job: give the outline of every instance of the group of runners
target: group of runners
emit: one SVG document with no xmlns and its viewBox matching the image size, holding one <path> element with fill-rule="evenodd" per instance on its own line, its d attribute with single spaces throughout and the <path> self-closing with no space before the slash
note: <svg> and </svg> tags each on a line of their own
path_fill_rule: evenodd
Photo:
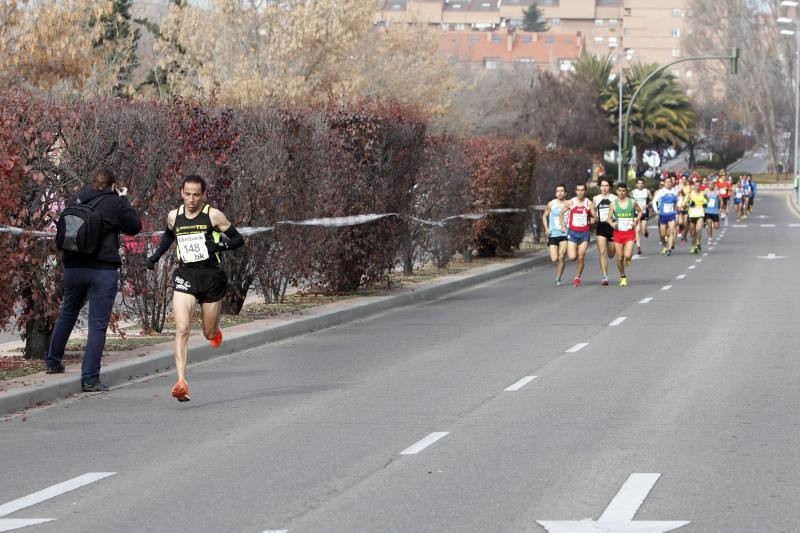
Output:
<svg viewBox="0 0 800 533">
<path fill-rule="evenodd" d="M 752 211 L 757 187 L 751 176 L 743 176 L 734 184 L 732 178 L 723 170 L 717 175 L 681 174 L 669 173 L 662 175 L 658 190 L 654 193 L 646 187 L 644 179 L 639 177 L 631 190 L 625 182 L 617 183 L 613 193 L 610 179 L 602 178 L 599 183 L 600 193 L 590 200 L 586 196 L 587 188 L 585 184 L 577 184 L 574 198 L 568 199 L 565 185 L 556 186 L 555 198 L 547 204 L 542 219 L 544 229 L 548 237 L 548 246 L 551 260 L 556 266 L 556 285 L 561 285 L 567 261 L 577 261 L 577 268 L 573 283 L 575 287 L 580 286 L 590 239 L 591 222 L 595 222 L 595 234 L 603 285 L 609 285 L 608 268 L 609 260 L 615 259 L 621 286 L 628 286 L 627 270 L 636 254 L 642 255 L 641 240 L 649 237 L 648 220 L 657 216 L 662 255 L 671 256 L 678 241 L 683 245 L 690 243 L 689 254 L 701 253 L 704 227 L 710 246 L 715 230 L 719 229 L 721 220 L 726 223 L 730 200 L 732 197 L 738 221 L 748 217 Z"/>
</svg>

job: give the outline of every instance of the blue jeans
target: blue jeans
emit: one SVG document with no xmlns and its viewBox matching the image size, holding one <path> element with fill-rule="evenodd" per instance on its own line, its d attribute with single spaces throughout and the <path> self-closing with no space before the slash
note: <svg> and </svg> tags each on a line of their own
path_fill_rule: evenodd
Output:
<svg viewBox="0 0 800 533">
<path fill-rule="evenodd" d="M 60 313 L 55 325 L 46 359 L 47 366 L 51 368 L 58 367 L 63 359 L 65 347 L 79 315 L 88 297 L 89 302 L 88 337 L 82 364 L 82 381 L 86 384 L 94 384 L 99 380 L 100 364 L 106 338 L 106 333 L 118 287 L 118 271 L 93 268 L 64 268 L 64 296 Z"/>
</svg>

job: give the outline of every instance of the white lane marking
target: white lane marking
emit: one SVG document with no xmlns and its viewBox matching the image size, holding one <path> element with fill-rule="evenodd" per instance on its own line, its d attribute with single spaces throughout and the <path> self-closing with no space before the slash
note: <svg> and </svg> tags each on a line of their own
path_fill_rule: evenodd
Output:
<svg viewBox="0 0 800 533">
<path fill-rule="evenodd" d="M 663 533 L 688 525 L 690 521 L 634 521 L 633 519 L 646 498 L 659 478 L 661 474 L 636 473 L 631 474 L 597 521 L 588 520 L 572 521 L 536 521 L 550 533 Z"/>
<path fill-rule="evenodd" d="M 738 228 L 745 228 L 749 226 L 746 224 L 735 224 L 731 227 Z"/>
<path fill-rule="evenodd" d="M 766 256 L 758 256 L 756 257 L 769 260 L 782 259 L 786 257 L 787 256 L 778 256 L 774 253 L 770 253 Z"/>
<path fill-rule="evenodd" d="M 642 304 L 646 304 L 653 300 L 655 298 L 649 297 L 643 299 L 638 303 Z"/>
<path fill-rule="evenodd" d="M 0 518 L 26 508 L 30 507 L 71 491 L 113 475 L 116 472 L 92 472 L 46 488 L 18 499 L 0 505 Z M 0 532 L 9 531 L 19 528 L 52 521 L 56 519 L 0 519 Z"/>
<path fill-rule="evenodd" d="M 696 261 L 696 263 L 700 263 L 704 260 L 700 259 L 696 259 L 695 263 Z"/>
<path fill-rule="evenodd" d="M 627 317 L 626 317 L 622 316 L 624 317 L 619 317 L 612 321 L 609 325 L 610 326 L 617 326 L 619 325 L 626 320 Z"/>
<path fill-rule="evenodd" d="M 686 274 L 681 274 L 676 277 L 676 279 L 681 280 L 686 278 Z"/>
<path fill-rule="evenodd" d="M 713 245 L 712 247 L 709 248 L 709 251 L 713 251 L 714 249 Z"/>
<path fill-rule="evenodd" d="M 92 472 L 49 487 L 42 490 L 4 504 L 0 506 L 0 517 L 2 517 L 20 510 L 37 504 L 65 493 L 95 482 L 110 476 L 115 475 L 115 472 Z"/>
<path fill-rule="evenodd" d="M 526 376 L 522 378 L 513 384 L 503 390 L 513 392 L 519 390 L 532 381 L 538 377 L 534 375 L 529 375 L 531 376 Z"/>
<path fill-rule="evenodd" d="M 266 530 L 262 533 L 288 533 L 288 530 L 284 529 L 280 530 Z"/>
<path fill-rule="evenodd" d="M 661 288 L 661 290 L 666 291 L 671 289 L 672 287 L 672 285 L 666 285 Z"/>
<path fill-rule="evenodd" d="M 692 270 L 696 268 L 696 265 L 692 265 L 687 268 L 690 270 Z"/>
<path fill-rule="evenodd" d="M 400 455 L 410 455 L 417 454 L 423 450 L 449 434 L 449 432 L 433 432 L 413 445 L 400 452 Z"/>
<path fill-rule="evenodd" d="M 589 344 L 587 343 L 579 343 L 566 350 L 566 353 L 574 353 L 580 350 Z"/>
<path fill-rule="evenodd" d="M 773 228 L 777 226 L 774 224 L 761 224 L 760 226 L 763 228 Z"/>
<path fill-rule="evenodd" d="M 793 224 L 789 224 L 789 227 L 800 227 L 800 224 L 792 223 Z"/>
<path fill-rule="evenodd" d="M 710 255 L 708 253 L 708 252 L 706 252 L 701 255 L 706 256 Z"/>
</svg>

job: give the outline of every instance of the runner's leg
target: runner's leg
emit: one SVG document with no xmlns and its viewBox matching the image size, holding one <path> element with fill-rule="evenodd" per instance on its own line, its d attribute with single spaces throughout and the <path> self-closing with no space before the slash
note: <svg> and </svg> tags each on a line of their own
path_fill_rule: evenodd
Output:
<svg viewBox="0 0 800 533">
<path fill-rule="evenodd" d="M 588 241 L 583 241 L 578 247 L 577 252 L 577 256 L 578 260 L 576 277 L 579 278 L 581 277 L 584 269 L 585 257 L 589 245 Z"/>
<path fill-rule="evenodd" d="M 562 276 L 565 269 L 565 257 L 567 253 L 568 243 L 565 241 L 560 241 L 558 248 L 558 256 L 557 275 L 557 279 L 561 279 Z"/>
<path fill-rule="evenodd" d="M 175 361 L 178 381 L 185 381 L 188 361 L 188 342 L 191 329 L 191 322 L 196 304 L 196 299 L 193 295 L 177 291 L 175 290 L 172 303 L 176 329 L 175 350 Z"/>
<path fill-rule="evenodd" d="M 608 259 L 614 256 L 608 249 L 613 248 L 613 244 L 609 248 L 609 243 L 607 238 L 603 236 L 597 235 L 597 246 L 599 254 L 599 258 L 601 273 L 604 279 L 607 278 L 608 270 Z"/>
<path fill-rule="evenodd" d="M 201 306 L 201 312 L 203 331 L 205 337 L 210 340 L 216 337 L 219 330 L 219 325 L 221 316 L 222 300 L 211 303 L 203 303 Z"/>
</svg>

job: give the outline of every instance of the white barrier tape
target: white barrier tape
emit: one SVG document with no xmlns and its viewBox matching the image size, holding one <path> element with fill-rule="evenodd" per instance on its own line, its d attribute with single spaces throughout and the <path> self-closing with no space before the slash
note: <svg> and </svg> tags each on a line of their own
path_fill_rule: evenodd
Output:
<svg viewBox="0 0 800 533">
<path fill-rule="evenodd" d="M 402 215 L 395 213 L 358 215 L 343 217 L 337 217 L 319 218 L 296 221 L 278 221 L 274 226 L 264 227 L 241 227 L 236 229 L 244 236 L 250 236 L 274 231 L 278 225 L 312 226 L 323 227 L 342 227 L 366 224 L 383 218 L 404 216 L 419 223 L 437 227 L 444 227 L 450 221 L 459 219 L 470 220 L 479 220 L 491 214 L 527 213 L 528 209 L 514 208 L 499 208 L 497 209 L 490 209 L 483 213 L 473 213 L 454 215 L 437 221 L 422 219 L 408 215 Z M 16 235 L 31 235 L 36 237 L 55 238 L 55 233 L 30 230 L 9 226 L 0 225 L 0 233 L 10 233 Z M 136 237 L 160 237 L 164 231 L 140 232 Z"/>
<path fill-rule="evenodd" d="M 38 237 L 53 238 L 55 237 L 55 233 L 43 232 L 41 231 L 27 230 L 20 228 L 10 226 L 0 225 L 0 233 L 9 233 L 15 235 L 30 235 Z"/>
</svg>

